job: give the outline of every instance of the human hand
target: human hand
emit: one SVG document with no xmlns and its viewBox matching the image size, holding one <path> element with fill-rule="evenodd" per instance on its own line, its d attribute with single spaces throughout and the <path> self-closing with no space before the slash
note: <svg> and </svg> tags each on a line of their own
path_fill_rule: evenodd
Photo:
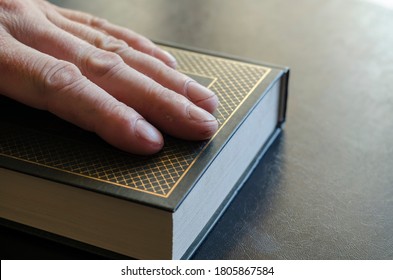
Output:
<svg viewBox="0 0 393 280">
<path fill-rule="evenodd" d="M 217 131 L 218 123 L 211 114 L 218 105 L 218 100 L 214 93 L 174 69 L 176 62 L 172 56 L 159 48 L 146 38 L 132 31 L 87 14 L 58 7 L 43 0 L 0 0 L 0 93 L 20 102 L 36 108 L 46 110 L 89 131 L 93 131 L 109 143 L 123 150 L 138 154 L 151 154 L 159 151 L 163 146 L 163 138 L 158 129 L 173 136 L 190 140 L 200 140 L 209 138 Z"/>
</svg>

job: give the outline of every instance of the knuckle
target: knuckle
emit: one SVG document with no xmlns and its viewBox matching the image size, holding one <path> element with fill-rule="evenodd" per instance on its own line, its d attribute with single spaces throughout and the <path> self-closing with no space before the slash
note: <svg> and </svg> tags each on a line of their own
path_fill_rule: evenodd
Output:
<svg viewBox="0 0 393 280">
<path fill-rule="evenodd" d="M 151 97 L 149 98 L 150 102 L 144 106 L 146 106 L 145 110 L 146 112 L 159 111 L 163 113 L 166 118 L 170 118 L 169 116 L 181 115 L 185 115 L 187 106 L 190 102 L 183 96 L 178 94 L 167 88 L 158 84 L 154 83 L 149 86 L 147 94 Z"/>
<path fill-rule="evenodd" d="M 189 98 L 188 93 L 190 83 L 195 82 L 194 80 L 188 77 L 184 78 L 184 80 L 182 90 L 182 94 L 188 98 Z"/>
<path fill-rule="evenodd" d="M 151 83 L 148 88 L 148 95 L 152 97 L 152 99 L 156 100 L 160 100 L 164 101 L 165 100 L 169 101 L 171 98 L 171 91 L 164 87 L 160 85 L 155 83 Z"/>
<path fill-rule="evenodd" d="M 83 77 L 80 71 L 74 64 L 68 62 L 62 61 L 50 66 L 48 70 L 44 69 L 43 76 L 44 86 L 45 92 L 57 92 L 66 90 L 66 89 L 82 79 Z"/>
<path fill-rule="evenodd" d="M 160 61 L 156 60 L 157 59 L 147 58 L 151 61 L 147 61 L 146 65 L 148 62 L 149 64 L 149 70 L 150 70 L 146 75 L 155 80 L 159 80 L 160 79 L 170 75 L 171 74 L 167 67 Z"/>
<path fill-rule="evenodd" d="M 150 40 L 145 37 L 141 36 L 140 37 L 139 36 L 135 42 L 135 44 L 140 48 L 145 49 L 148 53 L 153 54 L 155 46 L 155 44 Z"/>
<path fill-rule="evenodd" d="M 93 16 L 91 16 L 88 22 L 89 25 L 96 28 L 101 28 L 107 25 L 108 23 L 109 22 L 105 19 Z"/>
<path fill-rule="evenodd" d="M 43 89 L 42 91 L 44 95 L 44 101 L 43 106 L 46 110 L 53 111 L 57 111 L 62 105 L 61 103 L 64 98 L 58 94 L 63 94 L 73 92 L 80 92 L 75 88 L 80 87 L 80 88 L 85 87 L 87 79 L 83 76 L 78 68 L 74 64 L 64 61 L 60 61 L 50 66 L 44 67 L 40 78 L 43 82 Z"/>
<path fill-rule="evenodd" d="M 133 120 L 133 116 L 130 112 L 129 108 L 123 103 L 118 101 L 113 98 L 109 97 L 102 100 L 97 100 L 97 104 L 95 105 L 97 112 L 105 112 L 103 115 L 103 119 L 99 118 L 94 118 L 99 121 L 90 125 L 94 131 L 99 131 L 101 127 L 103 122 L 108 119 L 108 114 L 112 120 L 116 119 L 116 123 L 117 122 L 126 126 L 131 124 Z"/>
<path fill-rule="evenodd" d="M 152 112 L 158 110 L 162 111 L 163 110 L 167 107 L 162 105 L 170 101 L 169 90 L 154 82 L 152 82 L 147 84 L 147 87 L 145 92 L 147 98 L 145 99 L 150 101 L 148 102 L 141 100 L 139 103 L 138 109 L 139 109 L 144 112 L 145 116 L 145 117 L 149 118 Z"/>
<path fill-rule="evenodd" d="M 97 51 L 91 55 L 87 55 L 85 63 L 85 68 L 87 72 L 92 74 L 96 76 L 102 77 L 110 75 L 114 75 L 118 71 L 123 68 L 125 64 L 121 57 L 117 54 L 112 52 L 106 51 Z"/>
<path fill-rule="evenodd" d="M 151 78 L 155 80 L 162 80 L 160 79 L 167 80 L 170 76 L 170 84 L 175 87 L 176 91 L 180 90 L 184 79 L 181 73 L 174 70 L 173 68 L 169 67 L 162 61 L 145 53 L 140 52 L 136 52 L 135 59 L 140 59 L 148 70 L 145 74 Z"/>
<path fill-rule="evenodd" d="M 124 41 L 116 38 L 112 36 L 107 36 L 103 35 L 105 36 L 99 36 L 95 39 L 94 44 L 96 47 L 112 52 L 118 53 L 130 48 L 128 44 Z"/>
</svg>

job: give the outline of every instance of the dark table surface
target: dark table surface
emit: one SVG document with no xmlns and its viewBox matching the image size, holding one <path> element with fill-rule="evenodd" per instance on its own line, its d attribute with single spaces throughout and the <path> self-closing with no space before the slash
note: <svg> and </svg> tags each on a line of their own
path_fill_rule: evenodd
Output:
<svg viewBox="0 0 393 280">
<path fill-rule="evenodd" d="M 373 3 L 382 1 L 338 0 L 272 0 L 220 1 L 166 0 L 148 1 L 136 0 L 96 1 L 65 0 L 53 2 L 66 7 L 84 10 L 130 28 L 151 38 L 287 66 L 292 69 L 286 127 L 284 133 L 268 152 L 236 198 L 192 258 L 198 259 L 393 259 L 393 8 Z M 95 258 L 96 256 L 1 227 L 0 234 L 2 256 L 8 258 Z M 15 248 L 6 244 L 19 244 Z"/>
</svg>

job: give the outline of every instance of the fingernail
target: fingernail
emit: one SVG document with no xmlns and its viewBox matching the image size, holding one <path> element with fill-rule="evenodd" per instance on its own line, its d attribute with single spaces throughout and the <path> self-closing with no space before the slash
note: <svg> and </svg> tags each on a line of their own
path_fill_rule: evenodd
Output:
<svg viewBox="0 0 393 280">
<path fill-rule="evenodd" d="M 204 122 L 217 121 L 215 117 L 206 111 L 194 105 L 190 105 L 188 109 L 188 114 L 190 119 L 199 122 Z"/>
<path fill-rule="evenodd" d="M 156 145 L 162 145 L 162 138 L 160 133 L 153 126 L 143 119 L 138 119 L 135 124 L 135 132 L 137 136 L 150 143 Z"/>
<path fill-rule="evenodd" d="M 186 94 L 191 101 L 196 102 L 211 98 L 216 96 L 211 90 L 201 85 L 195 81 L 192 80 L 192 81 L 188 83 L 186 91 Z"/>
<path fill-rule="evenodd" d="M 176 68 L 177 66 L 177 62 L 174 56 L 172 56 L 169 52 L 165 51 L 162 51 L 164 56 L 165 56 L 164 61 L 165 59 L 165 63 L 169 66 L 173 68 Z"/>
</svg>

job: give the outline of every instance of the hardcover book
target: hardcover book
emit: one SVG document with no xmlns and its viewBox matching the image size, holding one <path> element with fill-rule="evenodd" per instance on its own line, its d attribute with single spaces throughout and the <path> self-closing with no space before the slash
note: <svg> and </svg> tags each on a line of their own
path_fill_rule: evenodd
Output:
<svg viewBox="0 0 393 280">
<path fill-rule="evenodd" d="M 216 93 L 221 101 L 215 115 L 220 124 L 218 132 L 210 140 L 197 142 L 185 141 L 165 136 L 165 149 L 153 156 L 145 157 L 132 155 L 113 148 L 94 135 L 76 127 L 46 112 L 30 108 L 4 97 L 0 99 L 0 214 L 2 224 L 23 230 L 75 246 L 102 253 L 141 259 L 175 259 L 188 258 L 198 246 L 234 197 L 254 167 L 281 131 L 285 120 L 289 69 L 235 59 L 167 45 L 161 46 L 177 58 L 179 71 L 189 75 Z"/>
</svg>

